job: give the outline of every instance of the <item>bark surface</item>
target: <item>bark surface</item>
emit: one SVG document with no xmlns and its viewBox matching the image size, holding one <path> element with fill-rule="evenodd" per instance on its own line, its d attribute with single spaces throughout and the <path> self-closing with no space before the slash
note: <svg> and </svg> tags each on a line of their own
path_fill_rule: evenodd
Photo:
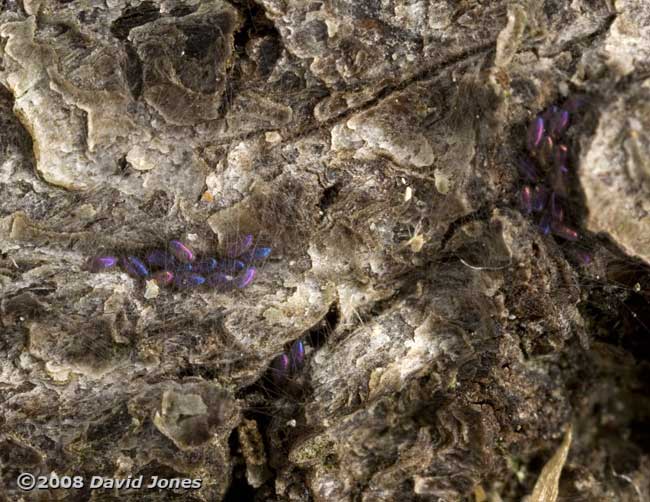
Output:
<svg viewBox="0 0 650 502">
<path fill-rule="evenodd" d="M 531 500 L 640 501 L 650 499 L 650 404 L 647 390 L 650 355 L 650 227 L 650 79 L 650 5 L 642 0 L 597 1 L 300 0 L 109 1 L 0 0 L 0 500 L 234 501 L 514 501 L 531 494 Z M 120 271 L 89 273 L 84 264 L 99 254 L 139 255 L 179 238 L 201 254 L 221 254 L 234 238 L 248 233 L 274 250 L 249 288 L 222 293 L 206 288 L 183 291 L 152 288 Z M 572 170 L 569 210 L 580 236 L 576 244 L 543 233 L 517 207 L 522 182 L 516 164 L 524 150 L 528 123 L 538 112 L 579 94 L 587 105 L 572 117 L 568 135 Z M 201 488 L 189 490 L 89 490 L 90 477 L 134 477 L 201 478 Z M 15 484 L 19 472 L 84 476 L 84 489 L 21 491 Z M 280 383 L 268 375 L 272 361 L 298 339 L 306 344 L 305 366 Z"/>
</svg>

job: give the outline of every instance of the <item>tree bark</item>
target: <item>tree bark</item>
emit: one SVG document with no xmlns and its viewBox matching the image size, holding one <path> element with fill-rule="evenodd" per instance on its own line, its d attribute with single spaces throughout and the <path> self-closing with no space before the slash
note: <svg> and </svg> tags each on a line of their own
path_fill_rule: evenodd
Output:
<svg viewBox="0 0 650 502">
<path fill-rule="evenodd" d="M 650 7 L 645 1 L 446 1 L 297 0 L 107 1 L 4 0 L 0 16 L 0 494 L 7 500 L 368 501 L 470 501 L 548 500 L 630 501 L 650 498 L 648 367 L 650 348 L 648 193 L 650 156 L 648 90 Z M 141 257 L 177 238 L 199 255 L 223 260 L 233 242 L 250 233 L 257 245 L 273 249 L 249 287 L 225 291 L 209 287 L 166 288 L 115 269 L 98 273 L 88 270 L 88 260 L 101 255 Z M 565 211 L 579 238 L 546 234 L 518 203 L 525 183 L 516 166 L 525 152 L 528 123 L 539 113 L 578 97 L 581 107 L 572 111 L 566 139 L 570 169 Z M 195 487 L 91 489 L 92 477 L 201 480 Z M 48 477 L 50 489 L 21 490 L 16 480 L 23 471 Z M 50 474 L 81 477 L 83 486 L 55 490 Z"/>
</svg>

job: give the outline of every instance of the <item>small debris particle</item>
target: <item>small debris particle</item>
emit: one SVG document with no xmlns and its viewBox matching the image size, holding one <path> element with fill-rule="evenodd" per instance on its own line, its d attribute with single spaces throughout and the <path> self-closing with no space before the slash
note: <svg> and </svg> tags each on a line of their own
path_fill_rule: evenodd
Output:
<svg viewBox="0 0 650 502">
<path fill-rule="evenodd" d="M 159 293 L 160 289 L 155 280 L 150 280 L 146 281 L 146 286 L 144 296 L 147 299 L 152 299 L 157 297 Z"/>
<path fill-rule="evenodd" d="M 282 140 L 282 136 L 276 131 L 265 132 L 265 139 L 267 143 L 269 143 L 273 144 L 278 143 Z"/>
<path fill-rule="evenodd" d="M 423 236 L 419 234 L 414 236 L 406 243 L 410 248 L 413 253 L 419 253 L 422 249 L 424 245 L 425 241 Z"/>
</svg>

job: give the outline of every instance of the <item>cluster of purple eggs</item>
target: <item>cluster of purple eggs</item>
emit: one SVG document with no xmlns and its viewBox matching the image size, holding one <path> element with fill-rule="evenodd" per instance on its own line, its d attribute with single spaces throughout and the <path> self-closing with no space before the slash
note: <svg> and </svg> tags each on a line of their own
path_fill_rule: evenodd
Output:
<svg viewBox="0 0 650 502">
<path fill-rule="evenodd" d="M 153 280 L 158 286 L 171 286 L 181 289 L 186 289 L 206 285 L 221 291 L 248 286 L 255 278 L 257 271 L 255 263 L 265 259 L 271 254 L 271 247 L 253 247 L 253 236 L 247 233 L 228 248 L 224 260 L 211 257 L 199 257 L 185 244 L 177 240 L 170 241 L 167 250 L 154 250 L 148 253 L 144 259 L 133 255 L 117 256 L 107 255 L 97 256 L 89 260 L 87 269 L 92 272 L 103 272 L 119 266 L 130 275 L 138 279 Z"/>
<path fill-rule="evenodd" d="M 276 357 L 271 364 L 271 371 L 272 377 L 276 384 L 280 384 L 286 382 L 290 377 L 294 375 L 303 367 L 305 359 L 305 348 L 304 343 L 300 338 L 299 340 L 294 341 L 289 350 Z"/>
<path fill-rule="evenodd" d="M 550 233 L 567 240 L 574 241 L 578 239 L 578 232 L 566 224 L 566 201 L 569 191 L 569 151 L 565 141 L 565 136 L 570 124 L 571 114 L 576 112 L 582 104 L 582 98 L 571 98 L 562 107 L 550 106 L 547 110 L 535 117 L 529 126 L 527 137 L 527 155 L 519 161 L 519 172 L 526 182 L 520 192 L 520 203 L 522 212 L 527 215 L 534 215 L 541 232 L 546 235 Z"/>
</svg>

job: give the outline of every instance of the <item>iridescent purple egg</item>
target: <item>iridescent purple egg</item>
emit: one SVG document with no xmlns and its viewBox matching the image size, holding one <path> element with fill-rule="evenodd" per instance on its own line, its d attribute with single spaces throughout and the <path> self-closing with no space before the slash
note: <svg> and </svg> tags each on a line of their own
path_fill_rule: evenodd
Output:
<svg viewBox="0 0 650 502">
<path fill-rule="evenodd" d="M 547 123 L 548 134 L 556 138 L 560 137 L 566 130 L 569 125 L 569 112 L 565 110 L 553 107 L 553 111 L 549 114 L 548 118 Z"/>
<path fill-rule="evenodd" d="M 152 274 L 152 279 L 160 286 L 168 286 L 174 281 L 174 275 L 171 271 L 163 270 Z"/>
<path fill-rule="evenodd" d="M 525 157 L 519 160 L 518 165 L 519 172 L 523 178 L 530 182 L 537 182 L 540 177 L 538 169 L 530 158 Z"/>
<path fill-rule="evenodd" d="M 190 272 L 195 271 L 192 263 L 184 263 L 179 265 L 178 265 L 176 270 L 179 272 Z"/>
<path fill-rule="evenodd" d="M 576 253 L 578 258 L 579 259 L 581 264 L 586 266 L 592 263 L 593 259 L 592 255 L 588 253 L 583 251 L 580 251 Z"/>
<path fill-rule="evenodd" d="M 578 239 L 578 235 L 577 231 L 560 222 L 552 222 L 551 226 L 551 230 L 553 234 L 561 238 L 571 241 L 575 241 Z"/>
<path fill-rule="evenodd" d="M 239 260 L 223 260 L 217 263 L 217 270 L 221 272 L 235 274 L 241 271 L 246 267 L 245 263 Z"/>
<path fill-rule="evenodd" d="M 270 247 L 261 247 L 250 251 L 242 255 L 241 259 L 245 262 L 259 261 L 267 258 L 271 254 L 272 250 Z"/>
<path fill-rule="evenodd" d="M 232 289 L 234 286 L 234 279 L 232 276 L 222 273 L 218 272 L 212 274 L 207 277 L 207 285 L 219 291 L 226 291 Z"/>
<path fill-rule="evenodd" d="M 555 105 L 551 105 L 542 113 L 542 117 L 548 124 L 548 122 L 552 117 L 555 114 L 559 111 L 559 108 Z"/>
<path fill-rule="evenodd" d="M 541 185 L 537 185 L 532 192 L 532 211 L 536 212 L 540 212 L 546 207 L 548 196 L 548 192 L 547 188 Z"/>
<path fill-rule="evenodd" d="M 138 258 L 134 256 L 126 256 L 121 260 L 121 264 L 125 271 L 130 275 L 136 277 L 146 277 L 149 275 L 149 271 L 145 264 Z"/>
<path fill-rule="evenodd" d="M 169 244 L 170 251 L 176 259 L 183 263 L 188 263 L 194 261 L 195 257 L 194 253 L 191 249 L 181 242 L 177 240 L 172 240 Z"/>
<path fill-rule="evenodd" d="M 194 273 L 190 273 L 180 272 L 175 275 L 174 280 L 174 285 L 179 288 L 183 289 L 187 289 L 197 287 L 205 283 L 206 279 L 202 276 L 198 274 Z"/>
<path fill-rule="evenodd" d="M 550 198 L 550 206 L 551 214 L 553 221 L 559 222 L 563 221 L 564 215 L 564 210 L 562 204 L 559 199 L 559 197 L 554 191 Z"/>
<path fill-rule="evenodd" d="M 290 364 L 289 358 L 287 354 L 284 353 L 274 359 L 271 365 L 271 373 L 276 383 L 280 383 L 288 377 Z"/>
<path fill-rule="evenodd" d="M 296 371 L 303 367 L 304 362 L 305 354 L 304 344 L 302 340 L 296 340 L 292 345 L 290 351 L 290 359 L 291 367 L 292 371 Z"/>
<path fill-rule="evenodd" d="M 255 277 L 256 273 L 256 267 L 250 267 L 245 270 L 242 274 L 235 279 L 235 284 L 237 288 L 243 288 L 251 284 Z"/>
<path fill-rule="evenodd" d="M 539 148 L 538 157 L 540 161 L 544 166 L 548 166 L 552 164 L 554 156 L 554 142 L 551 136 L 545 136 L 542 140 Z"/>
<path fill-rule="evenodd" d="M 587 101 L 585 97 L 581 95 L 576 95 L 567 99 L 567 100 L 562 107 L 570 113 L 576 113 L 582 110 L 586 105 Z"/>
<path fill-rule="evenodd" d="M 567 195 L 569 191 L 569 186 L 568 169 L 565 165 L 554 168 L 551 174 L 551 185 L 554 191 L 563 196 Z"/>
<path fill-rule="evenodd" d="M 540 115 L 533 120 L 529 126 L 528 130 L 527 141 L 527 145 L 530 152 L 535 151 L 540 145 L 544 136 L 545 126 L 544 120 Z"/>
<path fill-rule="evenodd" d="M 521 209 L 524 213 L 528 215 L 532 212 L 532 191 L 531 187 L 526 185 L 522 189 L 520 193 L 520 203 Z"/>
<path fill-rule="evenodd" d="M 165 251 L 161 250 L 155 250 L 148 253 L 146 257 L 146 260 L 150 266 L 154 267 L 163 268 L 174 267 L 177 263 L 174 257 L 169 253 Z"/>
<path fill-rule="evenodd" d="M 118 258 L 114 256 L 98 256 L 89 260 L 87 264 L 87 269 L 91 272 L 95 273 L 111 269 L 117 264 Z"/>
<path fill-rule="evenodd" d="M 239 256 L 246 251 L 252 246 L 253 242 L 253 238 L 252 234 L 247 234 L 239 238 L 238 238 L 236 242 L 228 248 L 227 252 L 227 256 L 234 258 Z"/>
<path fill-rule="evenodd" d="M 218 263 L 216 259 L 212 258 L 207 258 L 201 260 L 193 265 L 193 270 L 198 273 L 203 274 L 208 274 L 215 271 L 217 269 Z"/>
<path fill-rule="evenodd" d="M 540 230 L 542 234 L 547 235 L 550 233 L 551 225 L 551 220 L 552 220 L 551 216 L 549 212 L 545 212 L 542 216 L 540 220 L 538 225 Z"/>
<path fill-rule="evenodd" d="M 568 155 L 568 149 L 566 145 L 559 144 L 555 146 L 554 157 L 554 163 L 556 167 L 565 166 L 567 165 Z"/>
</svg>

